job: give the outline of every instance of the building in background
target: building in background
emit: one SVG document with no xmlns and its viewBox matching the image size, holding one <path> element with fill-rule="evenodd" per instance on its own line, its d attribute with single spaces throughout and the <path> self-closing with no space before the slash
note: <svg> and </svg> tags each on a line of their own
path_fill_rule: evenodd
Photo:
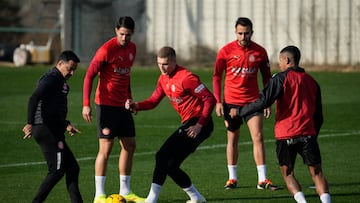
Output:
<svg viewBox="0 0 360 203">
<path fill-rule="evenodd" d="M 152 51 L 166 44 L 170 45 L 181 51 L 181 55 L 190 58 L 194 56 L 199 57 L 198 48 L 206 48 L 216 51 L 228 42 L 235 38 L 234 27 L 237 17 L 242 16 L 249 17 L 254 24 L 254 32 L 253 39 L 265 47 L 272 62 L 277 62 L 280 49 L 285 46 L 291 44 L 300 47 L 302 51 L 302 62 L 307 64 L 322 65 L 332 64 L 337 65 L 359 65 L 360 59 L 360 16 L 360 0 L 354 0 L 252 0 L 175 0 L 171 1 L 165 0 L 147 0 L 146 13 L 147 19 L 146 44 L 147 50 Z"/>
<path fill-rule="evenodd" d="M 281 47 L 292 44 L 302 49 L 302 62 L 311 65 L 343 65 L 360 67 L 360 54 L 358 50 L 360 46 L 360 0 L 290 0 L 224 0 L 220 1 L 214 0 L 14 0 L 13 3 L 17 3 L 23 6 L 22 14 L 25 27 L 52 29 L 50 19 L 45 20 L 46 16 L 57 14 L 59 23 L 59 31 L 53 42 L 53 47 L 58 53 L 62 49 L 72 49 L 81 56 L 83 62 L 88 62 L 102 43 L 114 36 L 114 28 L 116 20 L 121 16 L 128 15 L 133 17 L 136 22 L 135 34 L 133 40 L 138 47 L 137 63 L 141 65 L 153 65 L 155 61 L 155 53 L 161 47 L 166 45 L 174 47 L 181 55 L 183 61 L 195 62 L 201 67 L 212 67 L 218 50 L 228 42 L 235 39 L 234 27 L 237 17 L 242 16 L 249 17 L 253 22 L 255 31 L 253 39 L 265 47 L 272 62 L 277 63 L 277 56 Z M 31 38 L 36 41 L 39 36 L 31 32 Z M 27 41 L 18 43 L 29 43 Z M 25 39 L 29 41 L 29 36 Z"/>
</svg>

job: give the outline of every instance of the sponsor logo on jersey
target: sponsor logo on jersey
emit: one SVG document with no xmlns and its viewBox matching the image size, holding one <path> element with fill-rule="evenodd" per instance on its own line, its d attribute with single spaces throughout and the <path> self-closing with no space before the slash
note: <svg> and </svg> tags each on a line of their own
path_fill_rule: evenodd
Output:
<svg viewBox="0 0 360 203">
<path fill-rule="evenodd" d="M 183 101 L 181 97 L 174 97 L 168 96 L 168 97 L 170 101 L 171 102 L 179 104 L 183 102 L 181 101 Z"/>
<path fill-rule="evenodd" d="M 253 74 L 256 70 L 255 68 L 251 68 L 237 67 L 233 67 L 232 66 L 231 71 L 234 75 L 249 75 Z"/>
<path fill-rule="evenodd" d="M 238 55 L 234 55 L 233 58 L 237 60 L 241 59 L 240 58 L 240 56 Z"/>
<path fill-rule="evenodd" d="M 171 86 L 171 91 L 174 92 L 176 91 L 176 87 L 173 83 Z"/>
<path fill-rule="evenodd" d="M 121 75 L 125 75 L 130 73 L 130 68 L 126 67 L 127 68 L 120 67 L 116 67 L 118 68 L 114 68 L 114 72 L 120 74 Z"/>
</svg>

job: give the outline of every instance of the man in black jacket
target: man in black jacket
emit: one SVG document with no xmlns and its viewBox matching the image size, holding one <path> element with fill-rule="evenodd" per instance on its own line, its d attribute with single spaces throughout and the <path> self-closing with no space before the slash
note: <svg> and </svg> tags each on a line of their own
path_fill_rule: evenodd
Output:
<svg viewBox="0 0 360 203">
<path fill-rule="evenodd" d="M 65 131 L 68 131 L 71 136 L 79 132 L 66 118 L 68 109 L 67 104 L 67 96 L 70 88 L 66 82 L 74 73 L 80 60 L 73 51 L 63 51 L 60 55 L 56 66 L 49 70 L 40 78 L 36 87 L 28 102 L 28 113 L 27 124 L 23 127 L 24 139 L 34 137 L 41 149 L 48 166 L 48 172 L 39 189 L 32 203 L 37 203 L 44 202 L 46 198 L 52 189 L 66 173 L 66 183 L 70 198 L 72 203 L 82 203 L 83 201 L 78 185 L 78 180 L 80 168 L 72 152 L 65 141 Z"/>
</svg>

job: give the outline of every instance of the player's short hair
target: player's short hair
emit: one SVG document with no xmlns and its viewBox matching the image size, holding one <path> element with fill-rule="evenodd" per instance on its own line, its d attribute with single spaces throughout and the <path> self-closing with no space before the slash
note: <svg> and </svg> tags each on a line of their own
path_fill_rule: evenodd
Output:
<svg viewBox="0 0 360 203">
<path fill-rule="evenodd" d="M 289 46 L 287 46 L 280 51 L 280 54 L 284 53 L 288 53 L 289 54 L 293 57 L 294 61 L 295 64 L 298 65 L 300 61 L 301 55 L 301 53 L 298 47 L 291 45 Z"/>
<path fill-rule="evenodd" d="M 249 18 L 245 17 L 239 17 L 236 21 L 235 25 L 235 29 L 238 25 L 245 26 L 249 26 L 251 31 L 253 30 L 253 26 L 252 22 Z"/>
<path fill-rule="evenodd" d="M 158 52 L 157 56 L 160 58 L 176 58 L 176 54 L 175 50 L 171 47 L 165 46 L 166 47 L 162 47 Z"/>
<path fill-rule="evenodd" d="M 133 19 L 131 17 L 127 16 L 122 16 L 124 17 L 120 17 L 116 24 L 116 28 L 118 29 L 122 27 L 126 28 L 127 29 L 131 29 L 129 30 L 134 31 L 135 27 L 135 23 Z"/>
<path fill-rule="evenodd" d="M 79 63 L 80 61 L 80 59 L 78 57 L 73 51 L 69 50 L 66 50 L 62 52 L 59 57 L 58 61 L 63 61 L 67 62 L 71 60 L 75 62 L 75 63 Z"/>
</svg>

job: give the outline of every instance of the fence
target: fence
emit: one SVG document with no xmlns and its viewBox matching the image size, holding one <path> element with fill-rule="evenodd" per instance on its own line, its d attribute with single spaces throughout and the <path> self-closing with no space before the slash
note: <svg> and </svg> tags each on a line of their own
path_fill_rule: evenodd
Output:
<svg viewBox="0 0 360 203">
<path fill-rule="evenodd" d="M 133 38 L 138 47 L 137 62 L 143 64 L 154 63 L 154 54 L 161 47 L 165 45 L 174 47 L 183 59 L 193 61 L 199 61 L 204 64 L 211 64 L 215 61 L 216 52 L 227 43 L 235 39 L 234 27 L 235 21 L 239 16 L 249 17 L 253 21 L 254 27 L 253 40 L 265 47 L 272 62 L 277 62 L 278 53 L 284 46 L 292 44 L 301 48 L 303 54 L 302 59 L 303 63 L 318 65 L 343 65 L 360 66 L 360 0 L 86 0 L 58 0 L 61 26 L 60 42 L 54 41 L 54 45 L 59 42 L 61 49 L 74 49 L 81 57 L 83 62 L 90 61 L 98 47 L 111 37 L 115 36 L 114 29 L 116 20 L 121 16 L 128 15 L 133 17 L 136 22 L 135 34 Z M 30 12 L 26 19 L 37 19 L 36 15 L 42 14 L 41 10 L 37 12 Z M 42 27 L 42 23 L 29 26 L 33 28 L 49 29 L 52 27 Z M 33 1 L 32 6 L 36 6 L 40 0 L 27 1 L 27 5 Z M 54 10 L 49 13 L 59 12 Z"/>
</svg>

